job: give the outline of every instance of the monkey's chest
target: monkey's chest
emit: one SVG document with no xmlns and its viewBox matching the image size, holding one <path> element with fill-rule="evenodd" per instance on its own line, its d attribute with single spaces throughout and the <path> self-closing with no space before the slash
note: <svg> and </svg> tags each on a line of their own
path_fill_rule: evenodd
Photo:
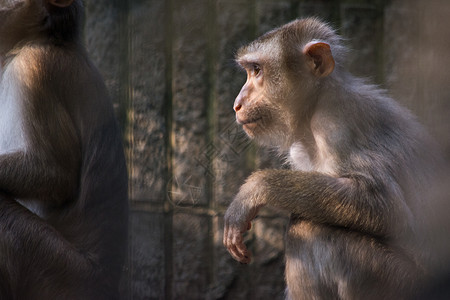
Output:
<svg viewBox="0 0 450 300">
<path fill-rule="evenodd" d="M 293 170 L 308 172 L 311 171 L 316 171 L 331 175 L 335 175 L 336 165 L 333 156 L 327 149 L 324 142 L 316 144 L 316 154 L 310 151 L 300 142 L 295 142 L 291 147 L 289 151 L 289 157 L 288 155 L 289 162 Z"/>
<path fill-rule="evenodd" d="M 19 89 L 14 82 L 8 82 L 8 80 L 3 79 L 0 83 L 0 155 L 14 152 L 16 151 L 25 149 L 26 145 L 24 126 L 23 110 L 21 104 L 21 94 Z"/>
</svg>

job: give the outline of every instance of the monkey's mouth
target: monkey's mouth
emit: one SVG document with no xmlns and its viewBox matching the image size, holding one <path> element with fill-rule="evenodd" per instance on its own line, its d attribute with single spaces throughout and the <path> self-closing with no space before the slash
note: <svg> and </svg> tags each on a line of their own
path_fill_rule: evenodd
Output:
<svg viewBox="0 0 450 300">
<path fill-rule="evenodd" d="M 244 120 L 237 118 L 237 123 L 244 126 L 255 126 L 257 122 L 261 120 L 262 118 L 260 117 L 258 118 Z"/>
<path fill-rule="evenodd" d="M 246 132 L 249 137 L 253 138 L 255 133 L 255 131 L 257 131 L 259 121 L 263 118 L 260 117 L 259 118 L 243 120 L 239 120 L 241 119 L 237 118 L 237 123 L 241 125 L 242 125 L 242 129 Z"/>
</svg>

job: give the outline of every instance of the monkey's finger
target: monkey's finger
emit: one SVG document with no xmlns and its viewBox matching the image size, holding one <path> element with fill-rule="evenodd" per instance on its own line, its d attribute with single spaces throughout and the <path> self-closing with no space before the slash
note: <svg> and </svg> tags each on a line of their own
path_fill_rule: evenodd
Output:
<svg viewBox="0 0 450 300">
<path fill-rule="evenodd" d="M 240 256 L 242 260 L 241 262 L 245 263 L 249 263 L 251 259 L 251 255 L 249 251 L 245 245 L 244 243 L 239 243 L 235 245 L 237 252 L 238 250 L 239 256 Z"/>
<path fill-rule="evenodd" d="M 243 259 L 240 254 L 235 245 L 232 245 L 227 249 L 228 251 L 234 259 L 242 263 Z"/>
<path fill-rule="evenodd" d="M 232 242 L 233 238 L 232 230 L 229 226 L 225 225 L 224 230 L 223 239 L 223 243 L 224 245 L 230 253 L 231 253 L 230 249 L 234 246 Z"/>
<path fill-rule="evenodd" d="M 233 242 L 233 238 L 235 234 L 235 229 L 226 224 L 224 227 L 223 240 L 223 242 L 224 246 L 228 248 Z"/>
<path fill-rule="evenodd" d="M 232 243 L 235 248 L 237 252 L 239 257 L 242 258 L 239 260 L 243 263 L 249 263 L 251 258 L 250 252 L 248 250 L 244 242 L 243 241 L 243 237 L 241 233 L 237 233 L 239 234 L 234 234 L 233 238 Z"/>
<path fill-rule="evenodd" d="M 230 245 L 232 238 L 231 240 L 232 233 L 232 229 L 231 229 L 229 224 L 227 220 L 225 220 L 224 230 L 223 235 L 223 242 L 224 246 L 228 248 L 228 246 Z"/>
<path fill-rule="evenodd" d="M 239 249 L 236 245 L 232 245 L 228 250 L 232 257 L 236 260 L 243 264 L 247 264 L 250 263 L 251 259 L 250 253 L 248 253 L 245 255 L 242 254 L 242 250 Z"/>
<path fill-rule="evenodd" d="M 248 251 L 244 243 L 243 242 L 243 238 L 242 234 L 239 229 L 235 227 L 225 226 L 224 233 L 223 242 L 228 251 L 232 256 L 233 258 L 242 263 L 249 263 L 250 259 Z"/>
<path fill-rule="evenodd" d="M 242 260 L 239 250 L 238 252 L 236 245 L 231 241 L 233 240 L 231 235 L 228 235 L 229 229 L 226 236 L 225 234 L 224 237 L 224 244 L 227 250 L 235 260 L 241 261 L 241 258 Z"/>
<path fill-rule="evenodd" d="M 227 247 L 228 237 L 227 239 L 228 231 L 228 226 L 226 225 L 224 226 L 223 239 L 223 244 L 226 248 Z"/>
</svg>

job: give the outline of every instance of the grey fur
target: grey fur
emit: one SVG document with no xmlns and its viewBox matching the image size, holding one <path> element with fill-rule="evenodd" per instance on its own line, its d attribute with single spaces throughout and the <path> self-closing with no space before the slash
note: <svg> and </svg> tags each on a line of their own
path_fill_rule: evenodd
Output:
<svg viewBox="0 0 450 300">
<path fill-rule="evenodd" d="M 286 154 L 293 170 L 260 170 L 252 174 L 241 188 L 225 215 L 224 244 L 236 259 L 245 263 L 250 262 L 250 254 L 242 242 L 242 235 L 260 207 L 267 205 L 285 209 L 292 214 L 286 238 L 286 277 L 288 299 L 407 299 L 416 293 L 427 276 L 430 252 L 423 229 L 431 214 L 427 197 L 439 156 L 433 142 L 424 129 L 409 112 L 387 96 L 386 92 L 348 73 L 342 66 L 346 51 L 339 37 L 330 27 L 316 19 L 295 20 L 268 33 L 238 52 L 237 61 L 244 64 L 249 56 L 262 67 L 265 93 L 251 99 L 241 96 L 249 91 L 245 86 L 236 100 L 243 107 L 236 113 L 239 119 L 256 119 L 259 115 L 264 118 L 252 127 L 245 127 L 248 134 L 261 144 L 273 147 Z M 325 78 L 318 78 L 306 67 L 309 57 L 301 52 L 304 46 L 314 41 L 327 43 L 331 48 L 336 65 L 332 73 Z"/>
</svg>

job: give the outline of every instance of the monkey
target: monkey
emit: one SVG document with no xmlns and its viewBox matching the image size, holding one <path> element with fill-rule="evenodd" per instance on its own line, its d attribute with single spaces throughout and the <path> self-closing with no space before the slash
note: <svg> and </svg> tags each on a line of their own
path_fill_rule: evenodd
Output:
<svg viewBox="0 0 450 300">
<path fill-rule="evenodd" d="M 119 299 L 119 284 L 124 268 L 127 245 L 128 207 L 128 178 L 121 133 L 107 89 L 99 72 L 90 60 L 81 39 L 81 33 L 84 16 L 83 0 L 0 0 L 0 257 L 0 299 Z"/>
<path fill-rule="evenodd" d="M 248 177 L 225 212 L 223 242 L 232 257 L 243 264 L 251 263 L 251 253 L 243 241 L 243 236 L 251 227 L 252 222 L 262 207 L 269 206 L 287 211 L 290 215 L 285 238 L 285 274 L 287 299 L 409 299 L 419 291 L 425 279 L 431 276 L 428 263 L 430 256 L 424 225 L 433 213 L 427 204 L 427 188 L 433 181 L 433 169 L 439 162 L 440 152 L 433 139 L 411 113 L 389 97 L 386 91 L 364 79 L 354 76 L 346 69 L 344 64 L 349 52 L 338 34 L 327 24 L 316 18 L 298 19 L 270 31 L 237 51 L 236 62 L 247 73 L 247 80 L 236 98 L 233 106 L 237 121 L 249 137 L 262 146 L 275 149 L 285 157 L 289 168 L 257 170 Z"/>
</svg>

